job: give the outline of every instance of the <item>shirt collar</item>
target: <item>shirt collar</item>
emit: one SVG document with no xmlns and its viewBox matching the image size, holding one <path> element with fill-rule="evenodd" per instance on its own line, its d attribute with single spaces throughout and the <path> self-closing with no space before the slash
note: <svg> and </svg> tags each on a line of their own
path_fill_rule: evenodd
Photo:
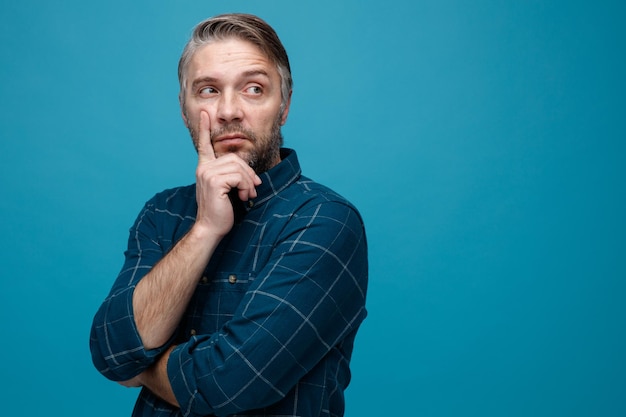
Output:
<svg viewBox="0 0 626 417">
<path fill-rule="evenodd" d="M 301 168 L 296 153 L 293 149 L 285 148 L 280 149 L 281 162 L 269 170 L 259 175 L 263 183 L 256 188 L 257 193 L 257 197 L 245 203 L 246 211 L 261 205 L 268 201 L 290 185 L 297 181 L 301 175 Z"/>
</svg>

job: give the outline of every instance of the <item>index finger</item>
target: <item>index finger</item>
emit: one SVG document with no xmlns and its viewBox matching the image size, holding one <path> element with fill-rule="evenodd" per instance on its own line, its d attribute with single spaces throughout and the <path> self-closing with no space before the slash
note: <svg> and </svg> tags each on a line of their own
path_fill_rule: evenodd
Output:
<svg viewBox="0 0 626 417">
<path fill-rule="evenodd" d="M 197 147 L 199 159 L 199 162 L 206 161 L 215 160 L 216 158 L 214 150 L 211 142 L 210 133 L 210 119 L 208 113 L 204 111 L 200 111 L 200 122 L 198 132 L 198 140 Z"/>
</svg>

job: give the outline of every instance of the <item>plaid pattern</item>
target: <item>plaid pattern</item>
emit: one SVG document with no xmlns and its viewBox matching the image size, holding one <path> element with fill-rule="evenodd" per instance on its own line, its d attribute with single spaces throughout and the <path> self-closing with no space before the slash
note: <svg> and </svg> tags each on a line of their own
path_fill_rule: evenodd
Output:
<svg viewBox="0 0 626 417">
<path fill-rule="evenodd" d="M 132 294 L 136 284 L 192 226 L 196 215 L 195 185 L 161 192 L 147 203 L 131 229 L 125 263 L 111 291 L 94 317 L 90 342 L 94 364 L 101 373 L 112 380 L 127 380 L 151 365 L 158 355 L 172 343 L 179 344 L 168 360 L 168 375 L 181 408 L 173 408 L 143 388 L 135 408 L 133 416 L 199 416 L 222 415 L 291 416 L 342 416 L 344 408 L 343 392 L 350 381 L 349 363 L 356 331 L 366 315 L 365 302 L 367 283 L 367 247 L 363 223 L 356 209 L 336 193 L 302 176 L 295 151 L 283 149 L 283 162 L 262 176 L 263 184 L 257 188 L 258 197 L 236 209 L 236 224 L 220 244 L 206 268 L 177 332 L 166 346 L 148 351 L 144 350 L 135 326 L 132 309 Z"/>
</svg>

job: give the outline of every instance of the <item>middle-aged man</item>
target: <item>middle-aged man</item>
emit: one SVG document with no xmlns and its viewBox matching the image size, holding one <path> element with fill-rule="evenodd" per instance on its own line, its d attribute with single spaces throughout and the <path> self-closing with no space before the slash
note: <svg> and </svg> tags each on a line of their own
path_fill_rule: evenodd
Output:
<svg viewBox="0 0 626 417">
<path fill-rule="evenodd" d="M 195 184 L 162 191 L 147 202 L 130 230 L 124 265 L 110 292 L 95 315 L 89 342 L 95 367 L 105 376 L 127 387 L 142 387 L 132 416 L 199 416 L 222 415 L 293 416 L 341 416 L 344 412 L 344 392 L 350 380 L 350 363 L 355 335 L 366 314 L 365 303 L 368 271 L 366 238 L 362 219 L 354 206 L 333 191 L 303 176 L 294 150 L 282 148 L 281 126 L 286 122 L 290 106 L 292 81 L 287 54 L 273 29 L 257 16 L 230 13 L 209 19 L 196 26 L 179 62 L 180 98 L 183 119 L 190 132 L 198 154 Z"/>
</svg>

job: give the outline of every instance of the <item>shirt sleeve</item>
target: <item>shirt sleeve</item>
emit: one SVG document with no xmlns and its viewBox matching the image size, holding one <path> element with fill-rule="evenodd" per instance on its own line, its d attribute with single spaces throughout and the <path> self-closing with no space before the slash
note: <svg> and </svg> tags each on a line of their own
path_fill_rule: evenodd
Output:
<svg viewBox="0 0 626 417">
<path fill-rule="evenodd" d="M 156 240 L 157 232 L 154 215 L 154 199 L 146 203 L 130 230 L 124 264 L 109 294 L 96 313 L 92 325 L 90 337 L 90 346 L 93 362 L 98 371 L 108 378 L 117 381 L 127 380 L 137 375 L 147 368 L 167 346 L 146 351 L 135 324 L 132 302 L 133 293 L 137 283 L 164 255 L 164 251 Z"/>
<path fill-rule="evenodd" d="M 285 228 L 268 263 L 258 274 L 233 316 L 217 334 L 197 335 L 171 352 L 168 362 L 168 376 L 184 416 L 227 415 L 268 406 L 280 400 L 333 349 L 340 345 L 348 335 L 353 335 L 366 315 L 365 304 L 367 281 L 367 247 L 364 227 L 361 218 L 354 208 L 341 202 L 325 202 L 294 215 Z"/>
</svg>

